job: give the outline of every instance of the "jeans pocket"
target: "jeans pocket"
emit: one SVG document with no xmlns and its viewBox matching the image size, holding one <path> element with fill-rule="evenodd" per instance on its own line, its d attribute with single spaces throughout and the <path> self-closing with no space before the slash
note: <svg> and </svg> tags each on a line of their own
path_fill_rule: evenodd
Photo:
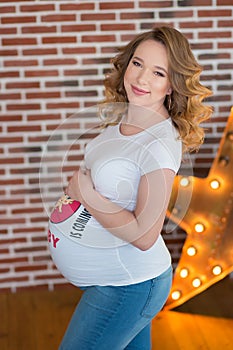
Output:
<svg viewBox="0 0 233 350">
<path fill-rule="evenodd" d="M 141 312 L 141 316 L 152 319 L 162 308 L 164 305 L 168 297 L 171 288 L 172 282 L 172 268 L 170 265 L 169 269 L 160 275 L 152 279 L 151 280 L 151 284 L 149 293 L 145 304 Z"/>
</svg>

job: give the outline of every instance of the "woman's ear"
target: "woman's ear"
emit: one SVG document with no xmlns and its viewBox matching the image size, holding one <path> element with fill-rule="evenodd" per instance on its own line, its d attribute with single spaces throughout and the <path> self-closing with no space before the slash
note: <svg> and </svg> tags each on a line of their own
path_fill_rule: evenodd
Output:
<svg viewBox="0 0 233 350">
<path fill-rule="evenodd" d="M 170 87 L 167 92 L 167 95 L 171 95 L 172 91 L 172 88 Z"/>
</svg>

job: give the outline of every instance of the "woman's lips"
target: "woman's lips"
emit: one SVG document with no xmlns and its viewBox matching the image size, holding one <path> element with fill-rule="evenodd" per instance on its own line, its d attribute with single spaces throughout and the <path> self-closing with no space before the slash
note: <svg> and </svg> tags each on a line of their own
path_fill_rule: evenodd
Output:
<svg viewBox="0 0 233 350">
<path fill-rule="evenodd" d="M 135 94 L 139 96 L 141 96 L 149 93 L 148 91 L 141 89 L 133 85 L 131 85 L 132 90 L 134 93 Z"/>
</svg>

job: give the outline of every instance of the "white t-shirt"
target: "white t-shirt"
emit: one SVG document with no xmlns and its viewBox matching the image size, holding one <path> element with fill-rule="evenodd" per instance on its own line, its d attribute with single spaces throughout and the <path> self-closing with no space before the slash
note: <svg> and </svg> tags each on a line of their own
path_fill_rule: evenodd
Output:
<svg viewBox="0 0 233 350">
<path fill-rule="evenodd" d="M 180 166 L 182 154 L 182 145 L 179 135 L 170 118 L 132 136 L 125 136 L 121 134 L 119 124 L 115 126 L 109 126 L 100 134 L 88 143 L 85 153 L 85 165 L 91 172 L 92 179 L 96 190 L 105 197 L 131 212 L 135 209 L 139 184 L 141 176 L 154 170 L 164 168 L 172 169 L 176 173 Z M 159 275 L 165 271 L 171 264 L 171 258 L 161 235 L 149 250 L 142 251 L 130 244 L 114 236 L 97 222 L 93 217 L 89 217 L 88 222 L 89 230 L 84 230 L 77 240 L 71 239 L 58 230 L 50 232 L 50 251 L 56 265 L 63 275 L 73 284 L 78 286 L 101 285 L 124 285 L 142 282 Z M 55 238 L 51 238 L 52 233 Z"/>
</svg>

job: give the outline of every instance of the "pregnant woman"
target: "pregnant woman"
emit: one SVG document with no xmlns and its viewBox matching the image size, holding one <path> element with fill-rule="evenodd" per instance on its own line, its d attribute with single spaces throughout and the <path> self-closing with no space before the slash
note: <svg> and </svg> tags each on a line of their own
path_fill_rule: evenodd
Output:
<svg viewBox="0 0 233 350">
<path fill-rule="evenodd" d="M 139 35 L 120 51 L 112 61 L 113 69 L 105 78 L 105 101 L 100 107 L 100 114 L 105 116 L 102 130 L 98 136 L 89 142 L 85 150 L 84 165 L 79 171 L 75 172 L 67 187 L 65 196 L 60 201 L 51 217 L 51 221 L 66 208 L 80 211 L 79 216 L 68 231 L 56 230 L 54 224 L 50 229 L 50 251 L 56 265 L 61 272 L 70 282 L 84 291 L 61 343 L 59 350 L 147 350 L 151 349 L 151 321 L 162 308 L 169 294 L 172 281 L 171 257 L 162 237 L 161 233 L 174 179 L 179 169 L 183 152 L 197 150 L 203 141 L 204 133 L 199 124 L 209 118 L 212 112 L 211 108 L 203 104 L 203 99 L 211 95 L 211 91 L 200 83 L 201 68 L 194 57 L 187 40 L 178 30 L 168 27 L 159 27 Z"/>
</svg>

